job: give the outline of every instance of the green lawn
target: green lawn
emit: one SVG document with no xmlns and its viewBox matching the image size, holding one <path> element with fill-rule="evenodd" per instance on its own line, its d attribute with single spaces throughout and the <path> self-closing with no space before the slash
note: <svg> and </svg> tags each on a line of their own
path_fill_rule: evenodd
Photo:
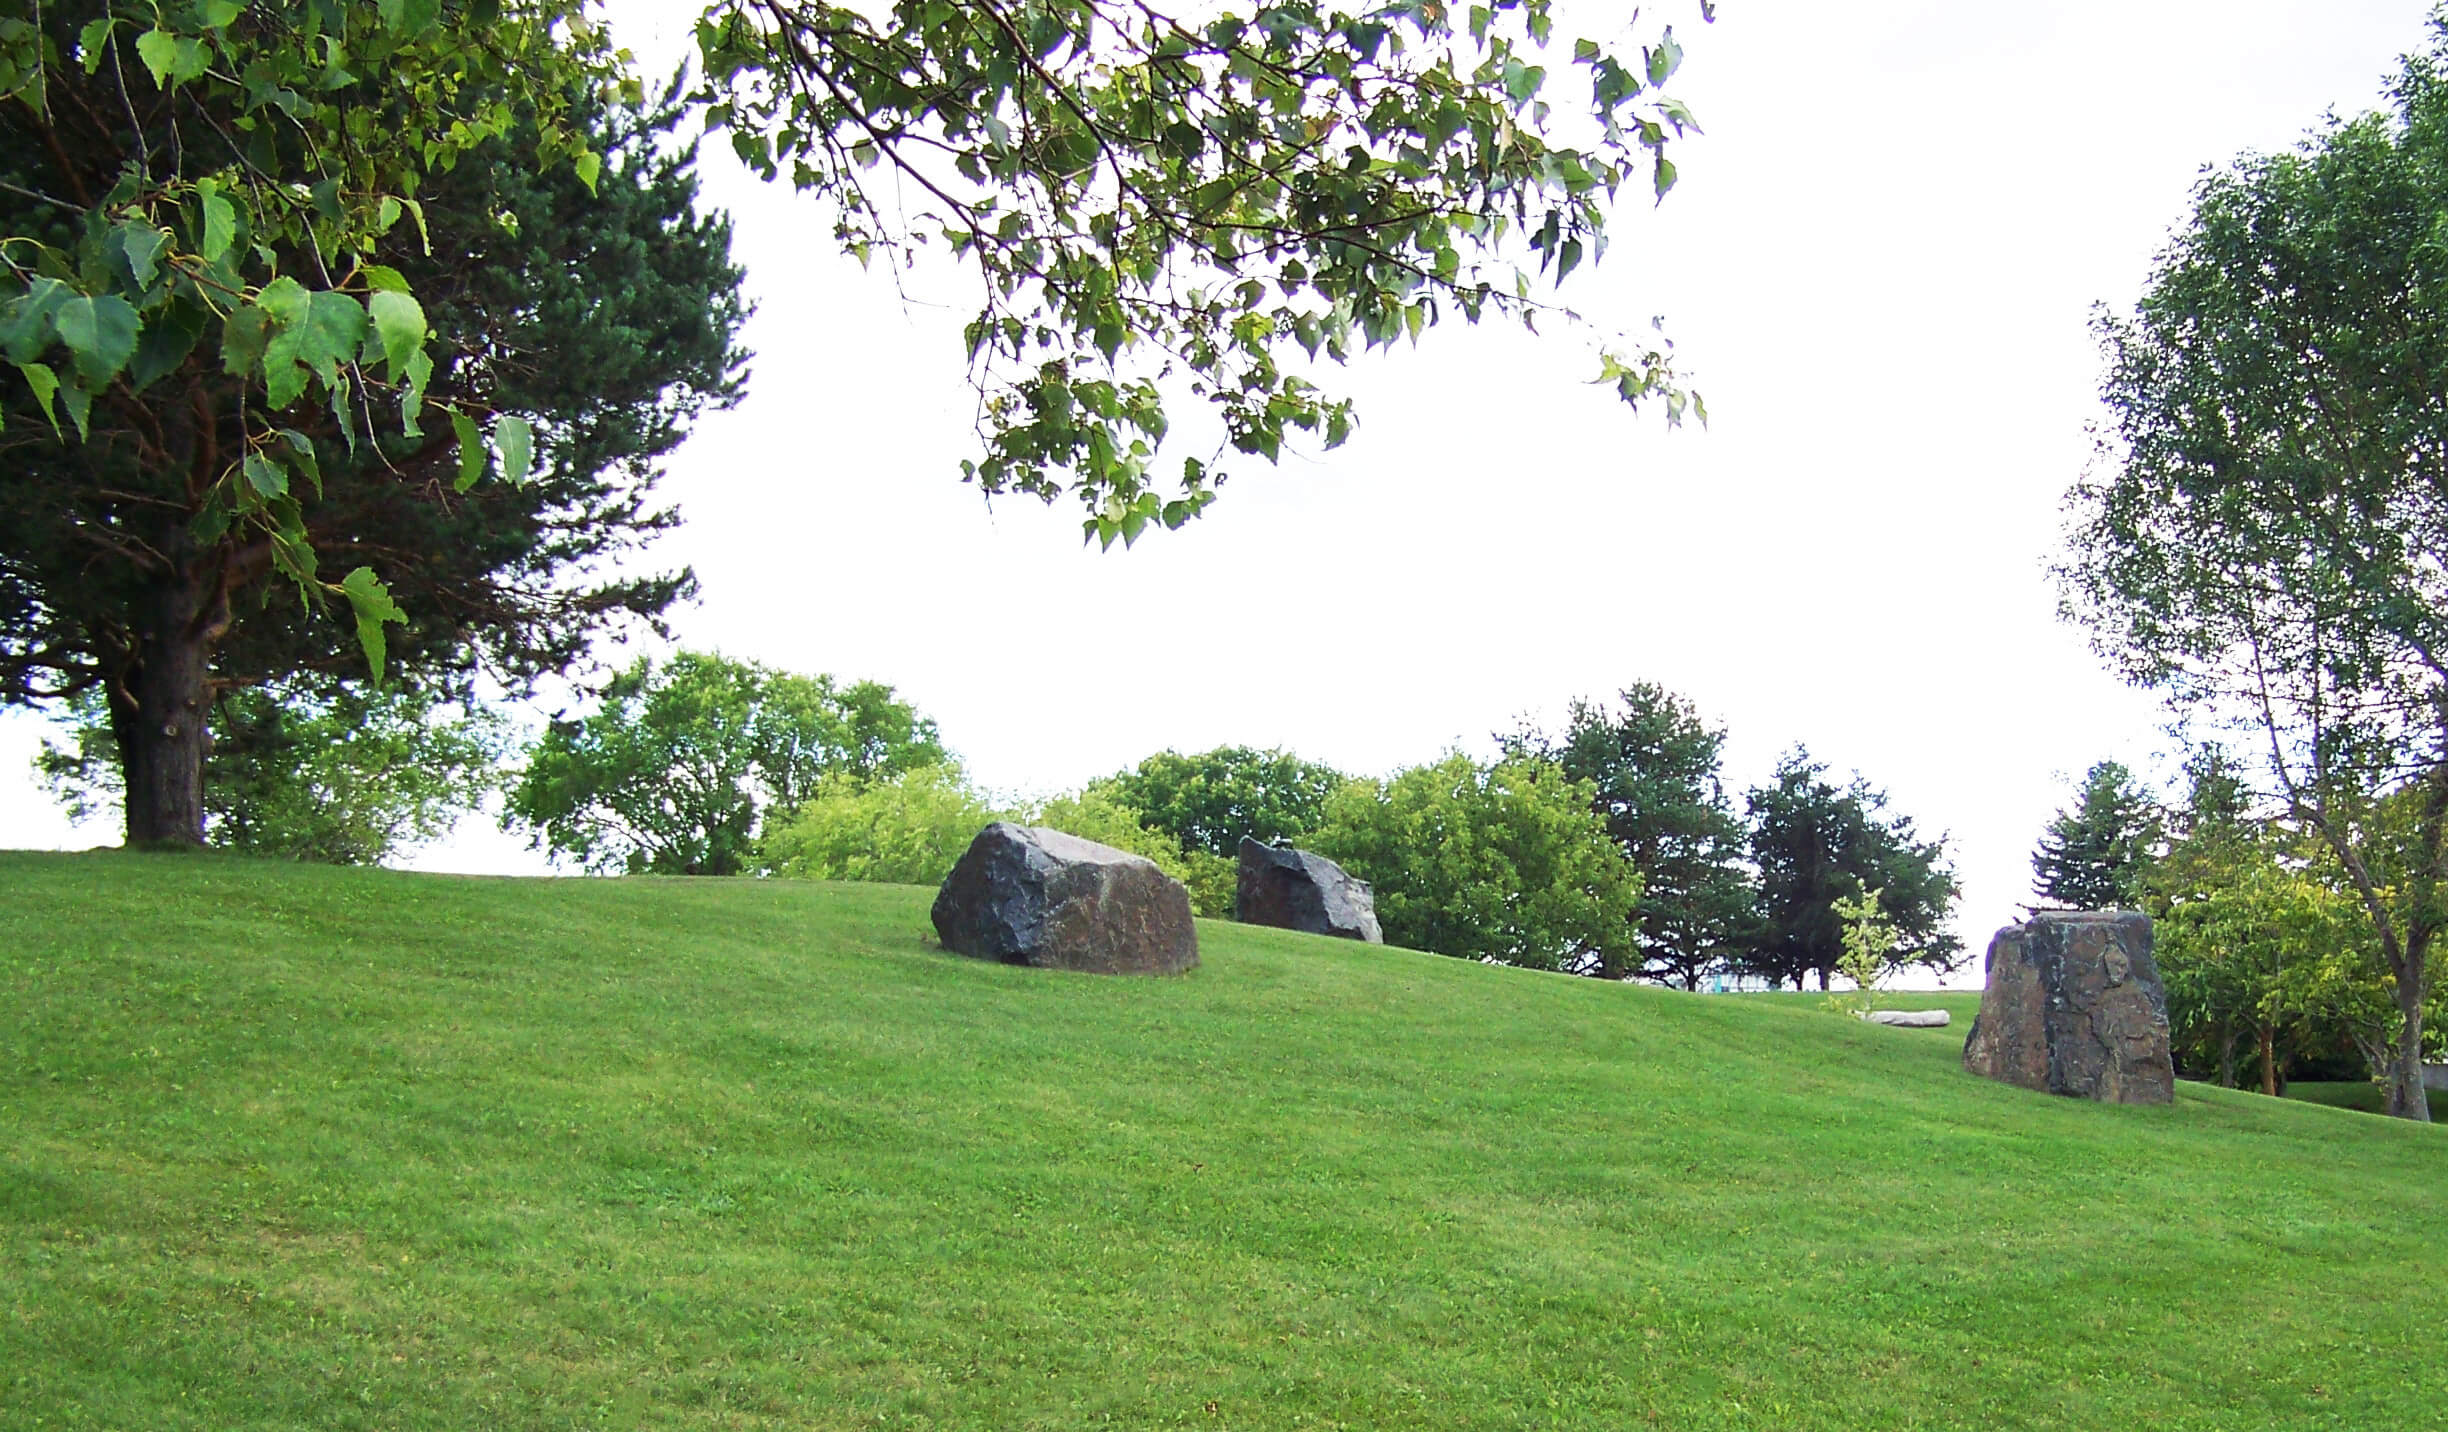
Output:
<svg viewBox="0 0 2448 1432">
<path fill-rule="evenodd" d="M 1793 1000 L 1687 996 L 1210 924 L 1198 972 L 1174 981 L 1065 976 L 965 961 L 930 948 L 924 890 L 763 882 L 477 880 L 192 858 L 0 855 L 0 1424 L 10 1428 L 1121 1428 L 2404 1429 L 2439 1425 L 2447 1401 L 2448 1131 L 2186 1084 L 2172 1108 L 2097 1107 L 1973 1080 L 1957 1067 L 1961 1032 L 1870 1028 Z"/>
<path fill-rule="evenodd" d="M 2283 1090 L 2285 1097 L 2379 1115 L 2385 1108 L 2384 1090 L 2368 1080 L 2345 1082 L 2290 1081 Z M 2426 1092 L 2433 1119 L 2448 1123 L 2448 1091 L 2431 1090 Z"/>
</svg>

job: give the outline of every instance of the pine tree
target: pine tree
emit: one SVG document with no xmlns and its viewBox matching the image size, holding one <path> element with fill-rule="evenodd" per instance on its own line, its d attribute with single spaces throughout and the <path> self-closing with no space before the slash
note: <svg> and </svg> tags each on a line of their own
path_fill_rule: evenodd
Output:
<svg viewBox="0 0 2448 1432">
<path fill-rule="evenodd" d="M 2034 853 L 2035 890 L 2041 900 L 2085 910 L 2132 907 L 2140 900 L 2142 879 L 2156 856 L 2163 830 L 2163 818 L 2155 802 L 2137 786 L 2131 773 L 2116 761 L 2101 761 L 2088 770 L 2076 807 L 2053 816 Z"/>
</svg>

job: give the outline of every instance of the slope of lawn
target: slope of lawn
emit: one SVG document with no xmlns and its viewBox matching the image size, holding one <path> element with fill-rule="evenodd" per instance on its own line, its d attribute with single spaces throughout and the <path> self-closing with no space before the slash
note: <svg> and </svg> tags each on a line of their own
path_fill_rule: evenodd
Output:
<svg viewBox="0 0 2448 1432">
<path fill-rule="evenodd" d="M 2282 1091 L 2285 1097 L 2374 1114 L 2382 1114 L 2386 1106 L 2385 1092 L 2380 1086 L 2368 1080 L 2344 1082 L 2323 1082 L 2290 1080 Z M 2448 1091 L 2428 1090 L 2427 1098 L 2434 1120 L 2448 1122 Z"/>
<path fill-rule="evenodd" d="M 2189 1085 L 2169 1109 L 2097 1107 L 1972 1080 L 1956 1066 L 1962 1031 L 1873 1029 L 1792 1001 L 1687 996 L 1210 924 L 1199 971 L 1173 981 L 1064 976 L 962 960 L 931 948 L 923 889 L 739 881 L 503 881 L 102 854 L 0 856 L 0 1426 L 19 1428 L 2417 1428 L 2448 1419 L 2448 1131 Z"/>
</svg>

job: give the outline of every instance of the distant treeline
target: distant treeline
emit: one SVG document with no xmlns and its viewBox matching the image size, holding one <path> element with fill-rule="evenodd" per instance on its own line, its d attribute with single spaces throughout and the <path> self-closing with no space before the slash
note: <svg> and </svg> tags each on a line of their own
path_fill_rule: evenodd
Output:
<svg viewBox="0 0 2448 1432">
<path fill-rule="evenodd" d="M 1149 857 L 1185 883 L 1201 915 L 1229 917 L 1241 838 L 1315 849 L 1372 884 L 1388 941 L 1448 955 L 1693 987 L 1719 973 L 1825 986 L 1845 954 L 1837 903 L 1874 894 L 1894 935 L 1887 965 L 1951 969 L 1963 952 L 1946 926 L 1958 889 L 1941 839 L 1925 839 L 1859 776 L 1839 784 L 1799 746 L 1737 804 L 1720 778 L 1724 731 L 1705 722 L 1688 700 L 1648 683 L 1571 706 L 1560 731 L 1527 726 L 1499 736 L 1493 761 L 1452 752 L 1382 777 L 1355 775 L 1279 750 L 1162 751 L 1051 800 L 1000 800 L 970 780 L 931 721 L 886 685 L 796 674 L 686 650 L 662 661 L 642 658 L 612 681 L 587 715 L 555 722 L 522 747 L 499 714 L 425 690 L 287 685 L 231 693 L 215 709 L 206 776 L 209 841 L 240 850 L 304 859 L 372 864 L 439 833 L 498 791 L 504 823 L 556 857 L 597 873 L 742 875 L 935 884 L 983 825 L 998 819 L 1048 825 Z M 120 756 L 99 700 L 72 710 L 69 743 L 40 759 L 54 790 L 80 816 L 115 798 Z"/>
</svg>

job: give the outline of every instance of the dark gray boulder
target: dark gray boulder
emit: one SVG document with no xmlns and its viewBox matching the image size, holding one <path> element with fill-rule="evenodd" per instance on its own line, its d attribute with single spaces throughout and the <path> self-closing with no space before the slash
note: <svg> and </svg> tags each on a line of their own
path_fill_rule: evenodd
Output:
<svg viewBox="0 0 2448 1432">
<path fill-rule="evenodd" d="M 2174 1082 L 2164 990 L 2153 960 L 2151 919 L 2137 912 L 2049 912 L 1997 932 L 1987 952 L 1987 986 L 1964 1048 L 1963 1063 L 1972 1073 L 2037 1090 L 2122 1104 L 2171 1102 Z"/>
<path fill-rule="evenodd" d="M 1197 944 L 1187 889 L 1146 858 L 1050 829 L 995 822 L 979 834 L 945 881 L 932 908 L 932 922 L 944 947 L 960 954 L 1035 967 L 1112 974 L 1176 974 L 1198 965 Z"/>
<path fill-rule="evenodd" d="M 1244 836 L 1239 846 L 1235 917 L 1242 922 L 1382 944 L 1371 885 L 1350 876 L 1332 861 L 1308 851 L 1273 847 Z"/>
</svg>

